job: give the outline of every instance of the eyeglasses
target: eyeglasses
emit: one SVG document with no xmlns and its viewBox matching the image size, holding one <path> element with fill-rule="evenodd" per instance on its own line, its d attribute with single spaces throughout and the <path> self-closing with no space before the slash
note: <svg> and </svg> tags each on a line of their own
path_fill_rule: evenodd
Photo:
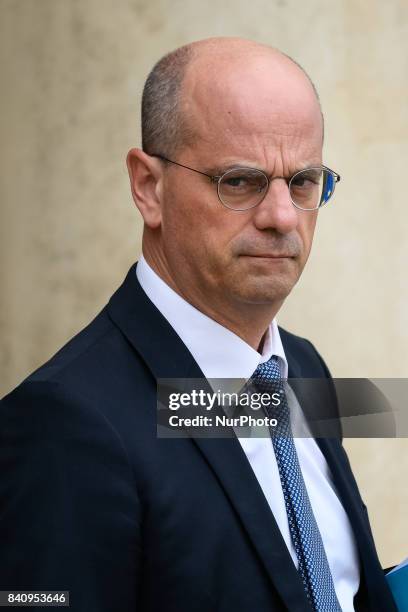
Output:
<svg viewBox="0 0 408 612">
<path fill-rule="evenodd" d="M 152 154 L 151 156 L 192 171 L 207 177 L 213 182 L 217 184 L 217 191 L 220 202 L 226 207 L 235 211 L 244 211 L 254 208 L 262 202 L 266 195 L 271 182 L 277 179 L 283 179 L 287 183 L 291 200 L 296 208 L 307 211 L 313 211 L 327 204 L 334 192 L 336 183 L 340 181 L 340 175 L 326 166 L 320 165 L 298 171 L 290 177 L 269 177 L 261 170 L 253 168 L 238 167 L 230 169 L 218 176 L 211 175 L 174 161 L 160 154 Z"/>
</svg>

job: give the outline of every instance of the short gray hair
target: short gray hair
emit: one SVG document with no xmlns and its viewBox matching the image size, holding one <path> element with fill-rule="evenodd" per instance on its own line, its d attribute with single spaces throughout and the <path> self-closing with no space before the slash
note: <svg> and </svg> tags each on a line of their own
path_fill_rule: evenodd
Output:
<svg viewBox="0 0 408 612">
<path fill-rule="evenodd" d="M 147 77 L 143 91 L 141 124 L 142 130 L 142 149 L 149 154 L 160 154 L 171 156 L 191 137 L 192 129 L 181 109 L 181 95 L 182 85 L 186 69 L 193 56 L 193 50 L 191 45 L 185 45 L 166 55 L 157 62 Z"/>
</svg>

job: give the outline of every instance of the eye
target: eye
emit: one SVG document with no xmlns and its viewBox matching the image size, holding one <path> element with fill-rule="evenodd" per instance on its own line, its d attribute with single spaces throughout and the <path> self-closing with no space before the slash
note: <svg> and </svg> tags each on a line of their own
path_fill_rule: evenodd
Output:
<svg viewBox="0 0 408 612">
<path fill-rule="evenodd" d="M 232 176 L 234 177 L 229 177 L 225 179 L 225 182 L 228 186 L 237 188 L 245 186 L 248 182 L 246 177 L 240 176 Z"/>
<path fill-rule="evenodd" d="M 222 179 L 222 188 L 230 191 L 231 192 L 244 192 L 259 193 L 263 191 L 267 185 L 267 181 L 264 175 L 260 171 L 254 170 L 236 170 L 232 170 L 225 174 Z"/>
<path fill-rule="evenodd" d="M 257 169 L 245 168 L 234 168 L 224 173 L 219 181 L 218 194 L 221 202 L 229 208 L 236 210 L 244 210 L 257 205 L 262 199 L 268 184 L 268 178 L 263 172 Z"/>
<path fill-rule="evenodd" d="M 322 172 L 319 170 L 306 170 L 296 174 L 291 181 L 291 186 L 295 188 L 309 188 L 320 184 L 322 176 Z"/>
</svg>

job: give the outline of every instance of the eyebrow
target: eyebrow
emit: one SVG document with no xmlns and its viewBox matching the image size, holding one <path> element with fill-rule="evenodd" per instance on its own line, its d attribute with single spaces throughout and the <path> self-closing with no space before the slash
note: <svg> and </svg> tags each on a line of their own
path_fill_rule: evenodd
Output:
<svg viewBox="0 0 408 612">
<path fill-rule="evenodd" d="M 266 176 L 271 177 L 273 176 L 273 173 L 269 173 L 265 168 L 256 165 L 251 162 L 247 162 L 231 162 L 211 167 L 206 169 L 204 173 L 214 176 L 220 176 L 226 172 L 230 170 L 237 169 L 246 169 L 261 170 Z M 318 167 L 323 163 L 320 161 L 315 161 L 317 162 L 302 163 L 295 169 L 284 178 L 288 178 L 292 176 L 298 172 L 302 170 L 306 170 L 310 168 Z"/>
<path fill-rule="evenodd" d="M 233 163 L 229 163 L 221 164 L 206 169 L 206 173 L 210 174 L 214 176 L 219 176 L 230 170 L 237 169 L 249 169 L 260 170 L 264 171 L 263 169 L 256 166 L 252 164 L 243 162 L 244 163 L 238 162 Z"/>
</svg>

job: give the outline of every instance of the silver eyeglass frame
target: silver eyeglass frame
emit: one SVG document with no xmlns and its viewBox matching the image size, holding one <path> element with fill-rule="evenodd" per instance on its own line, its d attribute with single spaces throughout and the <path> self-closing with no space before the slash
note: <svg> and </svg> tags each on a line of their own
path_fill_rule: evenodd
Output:
<svg viewBox="0 0 408 612">
<path fill-rule="evenodd" d="M 335 190 L 335 186 L 341 179 L 339 174 L 325 165 L 314 166 L 301 169 L 294 173 L 291 177 L 287 178 L 282 176 L 270 177 L 262 170 L 256 168 L 244 167 L 238 167 L 229 169 L 221 175 L 211 175 L 172 160 L 160 154 L 149 154 L 151 157 L 155 157 L 164 161 L 181 167 L 207 177 L 214 183 L 217 183 L 217 193 L 220 203 L 226 208 L 238 212 L 245 212 L 259 206 L 266 196 L 272 181 L 278 179 L 283 179 L 287 184 L 291 201 L 294 206 L 298 209 L 307 212 L 312 212 L 326 205 L 333 195 Z M 266 180 L 266 188 L 261 199 L 255 204 L 244 209 L 240 208 L 234 208 L 224 201 L 220 194 L 220 190 L 221 180 L 231 172 L 238 170 L 255 170 L 264 176 Z M 330 173 L 334 179 L 332 192 L 327 200 L 321 201 L 313 208 L 303 208 L 296 204 L 292 198 L 290 191 L 291 184 L 294 178 L 307 170 L 324 170 Z"/>
</svg>

